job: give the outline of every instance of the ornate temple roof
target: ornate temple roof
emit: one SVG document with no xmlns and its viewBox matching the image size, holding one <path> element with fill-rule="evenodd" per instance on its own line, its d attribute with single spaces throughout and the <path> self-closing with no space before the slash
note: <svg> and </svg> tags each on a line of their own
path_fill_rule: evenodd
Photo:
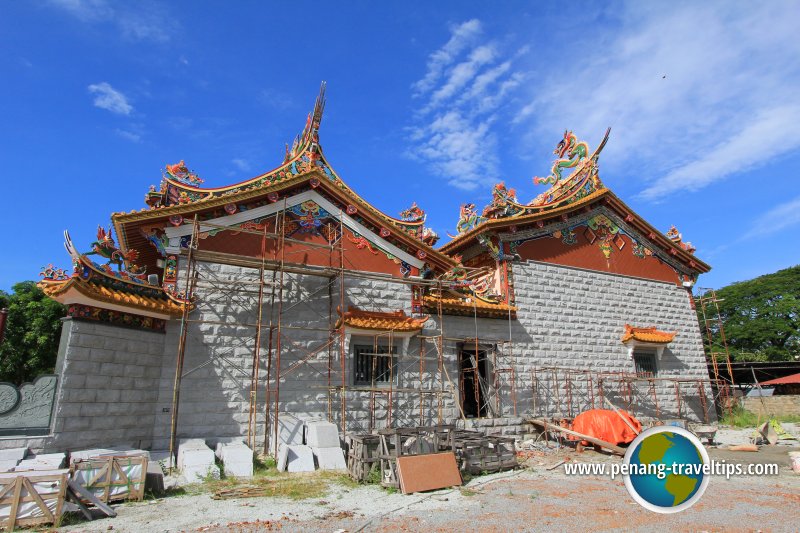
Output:
<svg viewBox="0 0 800 533">
<path fill-rule="evenodd" d="M 415 204 L 395 218 L 384 214 L 353 191 L 328 164 L 319 141 L 319 130 L 325 105 L 325 84 L 323 83 L 312 113 L 308 115 L 304 130 L 295 139 L 291 148 L 287 147 L 283 163 L 274 169 L 242 182 L 223 187 L 205 188 L 200 186 L 203 180 L 187 168 L 183 161 L 173 165 L 166 165 L 159 189 L 153 186 L 145 198 L 148 208 L 136 211 L 113 213 L 112 218 L 122 250 L 147 248 L 148 236 L 141 234 L 157 220 L 166 219 L 177 225 L 190 222 L 188 215 L 210 213 L 215 210 L 236 210 L 241 203 L 262 198 L 274 203 L 290 194 L 294 190 L 310 185 L 314 189 L 323 190 L 346 207 L 348 213 L 370 220 L 384 239 L 390 239 L 408 249 L 410 253 L 428 261 L 434 266 L 445 270 L 453 266 L 452 259 L 433 248 L 438 239 L 437 234 L 425 226 L 425 213 Z"/>
<path fill-rule="evenodd" d="M 117 308 L 160 318 L 178 317 L 183 311 L 183 303 L 171 298 L 158 286 L 138 286 L 109 275 L 82 261 L 76 270 L 71 274 L 51 266 L 45 268 L 42 273 L 44 279 L 37 284 L 47 296 L 63 304 L 77 303 L 91 305 L 101 305 L 106 308 Z"/>
<path fill-rule="evenodd" d="M 65 246 L 73 261 L 72 273 L 49 265 L 43 268 L 40 274 L 43 279 L 37 284 L 46 295 L 64 304 L 98 304 L 108 308 L 118 307 L 122 310 L 128 310 L 159 318 L 168 318 L 182 314 L 184 304 L 192 305 L 182 300 L 176 295 L 169 294 L 159 285 L 152 285 L 147 281 L 146 273 L 134 264 L 137 254 L 133 252 L 123 253 L 115 244 L 110 232 L 98 227 L 97 240 L 92 243 L 92 251 L 85 253 L 78 253 L 66 231 L 65 234 Z M 97 255 L 108 259 L 107 264 L 99 264 L 91 259 L 89 255 Z"/>
<path fill-rule="evenodd" d="M 335 327 L 341 327 L 342 323 L 346 326 L 357 329 L 403 332 L 420 331 L 429 318 L 428 316 L 413 318 L 406 315 L 404 311 L 385 312 L 365 311 L 350 306 L 347 311 L 343 313 L 339 309 L 340 317 Z"/>
<path fill-rule="evenodd" d="M 651 240 L 659 244 L 661 248 L 693 270 L 702 273 L 709 271 L 711 267 L 693 255 L 696 249 L 690 243 L 682 242 L 680 234 L 674 228 L 665 234 L 653 227 L 631 209 L 600 181 L 598 166 L 599 156 L 608 139 L 610 132 L 610 127 L 597 149 L 590 154 L 586 143 L 578 140 L 572 132 L 566 132 L 554 153 L 560 157 L 553 164 L 550 175 L 545 178 L 533 178 L 534 184 L 551 184 L 551 188 L 540 194 L 527 204 L 519 203 L 515 189 L 508 189 L 502 181 L 493 187 L 491 203 L 479 214 L 474 204 L 462 205 L 457 228 L 458 234 L 448 243 L 439 248 L 441 252 L 453 256 L 475 243 L 476 238 L 488 233 L 499 232 L 514 233 L 524 226 L 538 225 L 543 228 L 546 223 L 567 221 L 573 213 L 591 209 L 599 205 L 606 205 Z M 574 169 L 570 175 L 562 176 L 563 169 Z"/>
<path fill-rule="evenodd" d="M 625 323 L 625 331 L 622 337 L 622 342 L 626 343 L 632 340 L 645 343 L 658 344 L 666 344 L 672 341 L 678 332 L 671 333 L 658 330 L 655 326 L 649 327 L 635 327 Z"/>
</svg>

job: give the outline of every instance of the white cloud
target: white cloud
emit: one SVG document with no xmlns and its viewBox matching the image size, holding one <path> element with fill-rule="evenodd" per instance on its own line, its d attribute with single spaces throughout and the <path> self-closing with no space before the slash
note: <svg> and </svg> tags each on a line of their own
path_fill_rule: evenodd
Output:
<svg viewBox="0 0 800 533">
<path fill-rule="evenodd" d="M 521 83 L 522 75 L 514 69 L 511 60 L 502 61 L 503 51 L 496 42 L 481 40 L 481 23 L 476 19 L 451 27 L 451 35 L 447 43 L 429 56 L 427 73 L 424 77 L 412 85 L 413 96 L 426 99 L 414 115 L 414 125 L 409 128 L 411 145 L 407 151 L 411 157 L 429 166 L 433 173 L 446 179 L 449 184 L 460 189 L 470 190 L 499 181 L 498 141 L 492 127 L 498 118 L 498 111 L 507 93 Z"/>
<path fill-rule="evenodd" d="M 497 142 L 495 136 L 490 130 L 490 120 L 477 123 L 466 118 L 457 110 L 451 110 L 435 119 L 431 124 L 421 129 L 412 130 L 412 138 L 418 142 L 412 153 L 413 157 L 430 165 L 435 173 L 447 178 L 450 185 L 465 190 L 472 190 L 483 184 L 496 179 L 497 173 L 497 158 L 494 154 Z"/>
<path fill-rule="evenodd" d="M 646 199 L 657 199 L 667 194 L 682 190 L 695 191 L 733 174 L 748 170 L 785 153 L 800 147 L 800 105 L 790 104 L 760 111 L 737 132 L 733 132 L 718 145 L 713 147 L 705 154 L 681 166 L 655 181 L 639 195 Z M 780 142 L 776 142 L 775 132 L 780 132 Z"/>
<path fill-rule="evenodd" d="M 607 126 L 613 126 L 612 136 L 601 162 L 605 169 L 632 169 L 644 185 L 641 197 L 652 200 L 683 190 L 694 191 L 744 170 L 751 169 L 800 148 L 800 109 L 795 102 L 800 89 L 800 40 L 796 34 L 800 23 L 800 10 L 779 3 L 741 4 L 734 2 L 703 4 L 694 3 L 660 4 L 633 2 L 623 5 L 618 26 L 601 31 L 597 39 L 603 46 L 587 47 L 580 43 L 564 50 L 564 56 L 578 59 L 563 63 L 554 75 L 539 82 L 519 109 L 515 122 L 528 129 L 522 141 L 529 145 L 542 138 L 552 137 L 555 144 L 564 129 L 573 129 L 578 136 L 597 142 Z"/>
<path fill-rule="evenodd" d="M 269 107 L 279 110 L 284 110 L 295 106 L 295 102 L 289 94 L 272 88 L 268 88 L 261 91 L 258 96 L 258 100 L 263 104 Z"/>
<path fill-rule="evenodd" d="M 430 55 L 427 64 L 427 71 L 424 77 L 411 86 L 417 95 L 427 92 L 435 86 L 441 76 L 444 69 L 451 64 L 460 53 L 481 34 L 482 28 L 480 21 L 473 19 L 456 26 L 451 27 L 451 37 L 445 45 Z"/>
<path fill-rule="evenodd" d="M 249 171 L 252 168 L 249 162 L 243 159 L 239 158 L 235 158 L 231 160 L 231 163 L 235 165 L 240 171 L 245 172 Z"/>
<path fill-rule="evenodd" d="M 85 23 L 100 24 L 115 24 L 120 35 L 129 40 L 164 43 L 170 40 L 172 35 L 180 30 L 180 25 L 165 9 L 162 5 L 152 2 L 139 2 L 135 4 L 120 2 L 112 4 L 104 0 L 50 0 L 50 4 L 63 10 Z"/>
<path fill-rule="evenodd" d="M 790 227 L 800 224 L 800 196 L 788 202 L 781 204 L 761 215 L 752 225 L 750 230 L 743 236 L 741 240 L 772 234 Z"/>
<path fill-rule="evenodd" d="M 116 129 L 115 132 L 117 135 L 132 142 L 138 143 L 141 142 L 141 134 L 136 132 L 122 129 Z"/>
<path fill-rule="evenodd" d="M 93 22 L 107 19 L 113 16 L 113 9 L 109 6 L 105 0 L 50 0 L 51 4 L 64 10 L 81 20 L 85 22 Z"/>
<path fill-rule="evenodd" d="M 102 82 L 97 84 L 92 84 L 88 86 L 89 92 L 95 95 L 93 102 L 95 106 L 112 112 L 117 114 L 128 115 L 133 111 L 133 107 L 129 103 L 126 96 L 112 87 L 108 82 Z"/>
</svg>

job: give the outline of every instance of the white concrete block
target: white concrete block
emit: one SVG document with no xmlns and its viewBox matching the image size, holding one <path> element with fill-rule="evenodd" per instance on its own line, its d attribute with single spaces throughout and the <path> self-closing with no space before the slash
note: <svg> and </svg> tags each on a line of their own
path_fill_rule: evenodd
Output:
<svg viewBox="0 0 800 533">
<path fill-rule="evenodd" d="M 179 450 L 181 447 L 197 449 L 207 448 L 207 446 L 204 439 L 194 438 L 188 439 L 179 439 Z"/>
<path fill-rule="evenodd" d="M 286 470 L 288 463 L 288 454 L 289 452 L 287 444 L 281 444 L 277 456 L 277 462 L 276 466 L 278 471 L 282 472 Z"/>
<path fill-rule="evenodd" d="M 100 458 L 110 456 L 130 456 L 137 457 L 144 456 L 150 458 L 149 451 L 120 447 L 112 447 L 110 448 L 101 448 L 75 451 L 70 453 L 70 464 L 74 464 L 76 461 L 94 458 Z"/>
<path fill-rule="evenodd" d="M 347 466 L 343 451 L 338 445 L 337 447 L 323 448 L 311 448 L 316 459 L 318 468 L 321 470 L 346 470 Z"/>
<path fill-rule="evenodd" d="M 308 472 L 315 471 L 314 457 L 312 449 L 308 446 L 302 445 L 284 445 L 286 455 L 285 466 L 286 470 L 290 472 Z"/>
<path fill-rule="evenodd" d="M 214 463 L 207 465 L 202 465 L 187 467 L 181 470 L 181 475 L 187 483 L 196 483 L 204 481 L 209 476 L 214 479 L 220 479 L 220 471 L 218 466 Z"/>
<path fill-rule="evenodd" d="M 339 434 L 337 426 L 332 423 L 320 421 L 318 422 L 311 422 L 306 425 L 306 444 L 311 447 L 324 448 L 340 447 Z"/>
<path fill-rule="evenodd" d="M 20 461 L 26 458 L 28 452 L 28 448 L 24 447 L 22 448 L 16 448 L 0 450 L 0 462 L 13 460 Z"/>
<path fill-rule="evenodd" d="M 191 440 L 182 441 L 179 447 L 177 461 L 178 468 L 189 483 L 200 481 L 210 473 L 219 479 L 219 469 L 215 464 L 214 452 L 200 439 L 189 439 Z"/>
<path fill-rule="evenodd" d="M 174 456 L 172 459 L 168 450 L 150 451 L 150 461 L 159 463 L 163 468 L 168 469 L 175 464 Z"/>
<path fill-rule="evenodd" d="M 19 461 L 15 459 L 13 460 L 6 460 L 0 461 L 0 472 L 9 472 L 13 471 L 16 466 L 18 465 Z"/>
<path fill-rule="evenodd" d="M 226 445 L 221 448 L 220 459 L 224 462 L 253 462 L 253 451 L 248 447 L 244 445 Z"/>
<path fill-rule="evenodd" d="M 224 439 L 217 442 L 214 449 L 215 451 L 215 455 L 218 459 L 222 459 L 221 453 L 223 446 L 243 446 L 247 447 L 243 439 L 239 438 L 235 438 L 231 439 Z"/>
<path fill-rule="evenodd" d="M 32 456 L 27 459 L 19 462 L 14 471 L 20 471 L 33 470 L 38 471 L 59 469 L 64 466 L 66 457 L 65 453 L 57 453 L 53 454 L 41 454 L 36 456 Z"/>
<path fill-rule="evenodd" d="M 179 450 L 178 461 L 178 468 L 183 469 L 187 467 L 210 465 L 215 463 L 214 454 L 210 448 L 202 449 L 184 449 Z"/>
<path fill-rule="evenodd" d="M 225 475 L 228 477 L 245 478 L 253 478 L 253 463 L 252 462 L 225 462 L 223 466 Z"/>
<path fill-rule="evenodd" d="M 295 418 L 290 415 L 285 415 L 279 418 L 279 440 L 288 444 L 303 444 L 303 432 L 304 424 L 302 420 Z"/>
<path fill-rule="evenodd" d="M 218 447 L 218 452 L 217 456 L 223 461 L 225 474 L 234 477 L 253 477 L 253 451 L 248 447 L 242 443 L 236 443 L 234 444 L 223 444 Z"/>
</svg>

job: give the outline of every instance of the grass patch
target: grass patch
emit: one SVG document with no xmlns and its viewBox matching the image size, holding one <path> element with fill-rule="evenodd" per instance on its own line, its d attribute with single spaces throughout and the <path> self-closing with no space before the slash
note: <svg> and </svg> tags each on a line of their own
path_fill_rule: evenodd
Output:
<svg viewBox="0 0 800 533">
<path fill-rule="evenodd" d="M 460 489 L 461 494 L 466 497 L 470 497 L 474 496 L 478 494 L 476 491 L 468 489 L 469 488 L 464 488 Z"/>
<path fill-rule="evenodd" d="M 759 421 L 757 415 L 740 407 L 732 409 L 729 413 L 725 413 L 725 414 L 720 421 L 720 424 L 740 428 L 755 427 Z"/>
<path fill-rule="evenodd" d="M 200 483 L 188 485 L 180 489 L 182 495 L 195 495 L 213 493 L 223 490 L 241 487 L 257 487 L 266 489 L 266 497 L 281 497 L 293 500 L 304 500 L 324 497 L 329 493 L 332 485 L 355 488 L 358 484 L 350 479 L 348 475 L 340 472 L 328 471 L 320 471 L 304 473 L 298 473 L 278 472 L 273 461 L 257 459 L 254 465 L 254 476 L 250 479 L 241 479 L 222 476 L 221 480 L 208 476 Z"/>
<path fill-rule="evenodd" d="M 737 407 L 730 412 L 725 414 L 720 420 L 720 424 L 727 425 L 738 428 L 742 428 L 755 427 L 768 421 L 768 417 L 762 417 L 759 419 L 758 415 L 741 407 Z M 800 416 L 796 415 L 783 415 L 773 417 L 780 423 L 800 423 Z"/>
</svg>

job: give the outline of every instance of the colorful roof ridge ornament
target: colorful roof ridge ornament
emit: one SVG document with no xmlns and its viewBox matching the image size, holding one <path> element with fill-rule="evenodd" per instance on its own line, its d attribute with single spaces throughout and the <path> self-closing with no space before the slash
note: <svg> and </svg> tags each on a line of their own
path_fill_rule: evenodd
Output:
<svg viewBox="0 0 800 533">
<path fill-rule="evenodd" d="M 163 176 L 165 178 L 170 178 L 181 183 L 195 187 L 200 185 L 205 181 L 194 173 L 189 170 L 185 164 L 184 160 L 180 160 L 177 164 L 166 164 Z"/>
<path fill-rule="evenodd" d="M 563 169 L 576 168 L 588 155 L 588 144 L 584 141 L 579 141 L 576 135 L 571 131 L 565 130 L 563 139 L 557 145 L 553 153 L 558 156 L 551 169 L 551 173 L 547 178 L 534 177 L 533 181 L 535 185 L 544 184 L 549 184 L 554 185 L 561 181 Z"/>
<path fill-rule="evenodd" d="M 566 130 L 563 138 L 553 152 L 560 157 L 552 165 L 551 175 L 546 178 L 533 177 L 534 184 L 548 183 L 553 186 L 547 191 L 539 195 L 527 204 L 519 203 L 515 189 L 508 189 L 503 181 L 493 186 L 491 203 L 485 207 L 481 215 L 478 214 L 473 203 L 468 203 L 461 206 L 456 236 L 450 235 L 454 239 L 473 230 L 489 220 L 512 218 L 539 213 L 567 204 L 575 202 L 605 188 L 598 176 L 598 158 L 610 135 L 609 127 L 596 151 L 589 154 L 587 143 L 578 140 L 572 132 Z M 569 176 L 562 176 L 563 169 L 575 169 Z"/>
<path fill-rule="evenodd" d="M 416 202 L 412 202 L 410 207 L 400 213 L 402 225 L 408 233 L 416 237 L 429 246 L 433 247 L 439 239 L 439 235 L 432 229 L 425 226 L 424 224 L 427 218 L 427 214 L 418 206 Z"/>
<path fill-rule="evenodd" d="M 40 275 L 44 280 L 51 281 L 65 281 L 71 278 L 73 274 L 69 274 L 65 269 L 57 268 L 51 263 L 41 269 Z"/>
<path fill-rule="evenodd" d="M 519 204 L 517 198 L 515 189 L 507 189 L 504 182 L 499 182 L 493 187 L 492 194 L 492 202 L 483 209 L 483 217 L 486 219 L 494 219 L 512 216 L 520 212 Z"/>
<path fill-rule="evenodd" d="M 460 235 L 470 231 L 485 222 L 485 218 L 481 216 L 477 213 L 475 203 L 468 203 L 466 204 L 462 204 L 460 208 L 459 219 L 456 226 L 457 233 Z M 455 238 L 455 236 L 448 234 L 451 238 Z"/>
<path fill-rule="evenodd" d="M 696 251 L 696 247 L 693 246 L 692 243 L 687 241 L 685 243 L 682 239 L 682 235 L 673 224 L 670 229 L 666 234 L 669 239 L 678 246 L 685 251 L 692 254 Z"/>
</svg>

